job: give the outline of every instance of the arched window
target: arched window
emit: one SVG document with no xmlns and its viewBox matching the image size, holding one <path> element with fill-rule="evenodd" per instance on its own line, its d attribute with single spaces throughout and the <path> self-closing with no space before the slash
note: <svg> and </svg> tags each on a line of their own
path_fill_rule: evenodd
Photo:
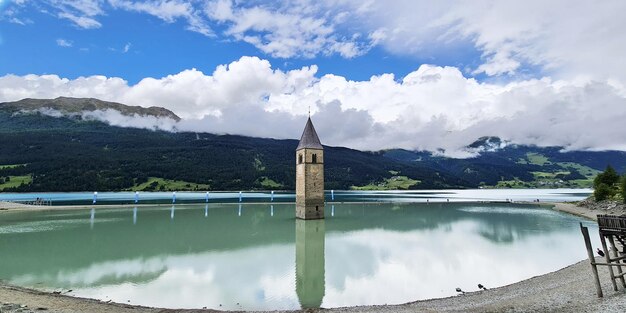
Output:
<svg viewBox="0 0 626 313">
<path fill-rule="evenodd" d="M 302 154 L 299 154 L 298 163 L 301 164 L 303 163 L 303 158 Z"/>
<path fill-rule="evenodd" d="M 316 154 L 312 154 L 312 163 L 317 163 L 317 156 Z"/>
</svg>

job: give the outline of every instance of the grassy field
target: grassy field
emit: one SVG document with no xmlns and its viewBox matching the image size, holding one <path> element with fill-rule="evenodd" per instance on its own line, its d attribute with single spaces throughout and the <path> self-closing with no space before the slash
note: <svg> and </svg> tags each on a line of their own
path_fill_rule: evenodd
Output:
<svg viewBox="0 0 626 313">
<path fill-rule="evenodd" d="M 546 172 L 531 172 L 536 180 L 545 179 L 550 179 L 548 180 L 555 179 L 555 176 L 561 174 L 566 175 L 571 173 L 568 171 L 559 171 L 557 172 L 552 173 Z"/>
<path fill-rule="evenodd" d="M 535 179 L 534 181 L 526 182 L 517 179 L 513 180 L 503 180 L 498 182 L 496 186 L 490 187 L 485 185 L 485 188 L 514 188 L 518 189 L 523 188 L 590 188 L 593 184 L 593 179 L 590 178 L 586 179 L 582 179 L 563 181 L 554 177 L 560 173 L 569 173 L 567 172 L 550 173 L 542 172 L 533 172 Z"/>
<path fill-rule="evenodd" d="M 256 170 L 260 172 L 265 170 L 265 167 L 262 162 L 258 157 L 255 157 L 254 162 L 254 166 Z"/>
<path fill-rule="evenodd" d="M 496 188 L 513 188 L 517 189 L 524 188 L 534 188 L 536 187 L 534 183 L 535 182 L 525 182 L 520 180 L 514 179 L 516 180 L 507 180 L 499 181 L 495 187 Z"/>
<path fill-rule="evenodd" d="M 593 178 L 594 177 L 602 171 L 600 171 L 587 166 L 582 165 L 577 163 L 565 162 L 558 162 L 557 164 L 563 168 L 573 168 L 583 175 L 589 178 Z"/>
<path fill-rule="evenodd" d="M 412 186 L 417 185 L 421 181 L 411 179 L 406 176 L 395 176 L 387 179 L 382 183 L 374 184 L 373 183 L 365 186 L 352 186 L 351 189 L 354 190 L 404 190 L 408 189 Z"/>
<path fill-rule="evenodd" d="M 3 182 L 5 183 L 0 184 L 0 191 L 2 191 L 7 188 L 11 188 L 19 186 L 23 183 L 25 184 L 29 184 L 33 181 L 31 175 L 25 175 L 23 176 L 8 176 L 9 180 L 8 182 Z"/>
<path fill-rule="evenodd" d="M 546 164 L 546 163 L 550 163 L 549 159 L 543 155 L 541 155 L 543 154 L 533 153 L 530 152 L 526 154 L 526 158 L 527 158 L 529 164 L 533 164 L 542 166 Z"/>
<path fill-rule="evenodd" d="M 273 189 L 282 188 L 283 186 L 283 185 L 273 180 L 266 177 L 261 177 L 259 180 L 260 185 L 265 188 L 268 189 Z"/>
<path fill-rule="evenodd" d="M 199 184 L 182 181 L 171 180 L 155 177 L 149 177 L 148 181 L 142 184 L 136 185 L 128 190 L 135 191 L 184 191 L 205 190 L 209 190 L 210 186 L 207 184 Z"/>
<path fill-rule="evenodd" d="M 14 164 L 10 165 L 0 165 L 0 170 L 12 168 L 15 168 L 20 166 L 24 166 L 27 164 Z"/>
<path fill-rule="evenodd" d="M 558 165 L 561 169 L 548 172 L 539 171 L 533 172 L 534 180 L 529 182 L 525 182 L 518 180 L 499 181 L 495 188 L 559 188 L 563 187 L 572 188 L 587 188 L 593 186 L 593 179 L 600 171 L 577 163 L 567 162 L 558 162 L 554 163 L 548 158 L 541 154 L 528 152 L 526 157 L 517 161 L 518 164 L 551 165 Z M 562 180 L 556 175 L 568 175 L 575 170 L 587 178 L 585 179 Z"/>
<path fill-rule="evenodd" d="M 572 180 L 568 182 L 570 183 L 572 188 L 591 188 L 593 185 L 593 179 L 589 178 L 591 179 L 584 179 L 586 180 L 581 179 L 577 180 Z"/>
</svg>

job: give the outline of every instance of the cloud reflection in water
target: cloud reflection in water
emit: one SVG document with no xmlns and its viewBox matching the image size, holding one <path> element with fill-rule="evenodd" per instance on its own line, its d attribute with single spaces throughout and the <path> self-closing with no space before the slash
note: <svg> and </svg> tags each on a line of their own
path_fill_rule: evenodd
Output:
<svg viewBox="0 0 626 313">
<path fill-rule="evenodd" d="M 102 236 L 121 236 L 120 242 L 133 242 L 135 246 L 125 248 L 126 257 L 111 257 L 114 250 L 84 264 L 61 268 L 35 269 L 21 268 L 8 277 L 13 284 L 32 286 L 42 283 L 46 286 L 74 289 L 73 295 L 119 302 L 171 308 L 199 308 L 267 310 L 300 308 L 301 303 L 315 304 L 320 296 L 321 307 L 375 304 L 396 304 L 421 299 L 454 295 L 456 286 L 468 291 L 476 290 L 478 282 L 489 287 L 501 286 L 559 269 L 585 257 L 577 227 L 578 218 L 540 209 L 517 207 L 509 209 L 499 207 L 450 205 L 412 207 L 408 205 L 370 205 L 363 211 L 363 205 L 337 205 L 335 216 L 326 219 L 324 228 L 298 227 L 291 217 L 293 207 L 277 204 L 272 212 L 268 206 L 246 206 L 240 218 L 237 204 L 226 208 L 212 207 L 208 218 L 203 218 L 207 209 L 204 204 L 193 210 L 183 207 L 170 221 L 170 207 L 152 211 L 142 208 L 137 212 L 140 223 L 132 224 L 133 212 L 123 212 L 128 219 L 113 233 L 115 222 L 107 223 L 108 231 L 102 226 L 90 231 L 102 231 Z M 99 244 L 115 246 L 117 241 L 108 242 L 93 232 L 94 240 L 75 245 Z M 176 252 L 153 254 L 155 247 L 143 246 L 160 240 L 164 249 Z M 201 243 L 220 243 L 230 241 L 231 247 L 206 249 Z M 297 292 L 296 279 L 303 281 L 307 293 Z M 104 219 L 111 219 L 118 211 L 98 214 Z M 177 234 L 182 237 L 178 241 L 169 237 Z M 307 246 L 297 247 L 306 237 Z M 144 227 L 150 234 L 138 233 Z M 303 293 L 312 297 L 303 300 Z"/>
</svg>

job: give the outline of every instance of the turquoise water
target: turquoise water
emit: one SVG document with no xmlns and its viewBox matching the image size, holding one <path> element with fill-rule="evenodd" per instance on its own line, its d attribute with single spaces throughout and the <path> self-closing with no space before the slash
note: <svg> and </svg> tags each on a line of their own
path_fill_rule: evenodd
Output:
<svg viewBox="0 0 626 313">
<path fill-rule="evenodd" d="M 489 201 L 504 201 L 508 199 L 515 201 L 533 201 L 538 199 L 545 202 L 571 201 L 582 200 L 591 194 L 591 189 L 467 189 L 465 190 L 422 190 L 400 191 L 325 191 L 325 197 L 327 201 L 355 202 L 438 202 Z M 33 201 L 38 198 L 49 200 L 52 205 L 85 204 L 93 204 L 94 192 L 51 193 L 0 193 L 0 201 L 14 201 L 18 202 Z M 176 192 L 175 197 L 176 203 L 217 203 L 240 202 L 240 192 L 213 192 Z M 295 202 L 295 195 L 291 192 L 277 191 L 273 193 L 269 192 L 241 192 L 241 202 Z M 96 198 L 96 204 L 133 204 L 136 197 L 134 192 L 98 192 Z M 174 199 L 174 192 L 140 192 L 137 197 L 139 204 L 159 204 L 172 203 Z"/>
<path fill-rule="evenodd" d="M 74 290 L 68 294 L 116 302 L 172 308 L 210 308 L 226 310 L 248 309 L 254 310 L 295 309 L 302 307 L 333 307 L 373 304 L 397 304 L 415 300 L 454 295 L 456 286 L 468 291 L 476 291 L 478 282 L 489 288 L 505 285 L 562 268 L 587 257 L 578 224 L 582 222 L 596 232 L 594 224 L 569 215 L 530 205 L 515 204 L 399 203 L 351 203 L 327 205 L 325 221 L 295 221 L 293 204 L 218 204 L 173 206 L 102 208 L 46 211 L 4 212 L 0 214 L 0 278 L 12 284 L 48 290 Z"/>
</svg>

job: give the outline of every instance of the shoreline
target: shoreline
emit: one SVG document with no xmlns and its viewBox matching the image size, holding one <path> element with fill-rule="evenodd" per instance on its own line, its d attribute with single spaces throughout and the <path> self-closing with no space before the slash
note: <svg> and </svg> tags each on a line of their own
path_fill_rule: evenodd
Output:
<svg viewBox="0 0 626 313">
<path fill-rule="evenodd" d="M 552 209 L 558 211 L 574 215 L 592 220 L 597 222 L 597 214 L 600 212 L 595 212 L 583 207 L 578 206 L 573 203 L 564 203 L 560 202 L 558 203 L 554 203 Z"/>
<path fill-rule="evenodd" d="M 441 298 L 422 300 L 403 304 L 345 307 L 326 309 L 308 309 L 288 311 L 271 311 L 275 312 L 415 312 L 419 311 L 432 312 L 600 312 L 626 312 L 626 294 L 624 290 L 612 291 L 608 271 L 605 267 L 599 268 L 601 282 L 605 295 L 604 299 L 596 297 L 588 261 L 584 260 L 559 270 L 508 285 L 483 291 L 470 292 L 463 295 Z M 68 296 L 8 285 L 0 281 L 0 303 L 22 303 L 21 309 L 13 311 L 6 309 L 2 312 L 38 312 L 42 311 L 59 313 L 90 312 L 135 313 L 172 312 L 242 312 L 240 311 L 221 311 L 210 309 L 167 309 L 128 305 L 120 303 L 109 303 L 91 299 Z"/>
<path fill-rule="evenodd" d="M 444 298 L 429 299 L 394 305 L 357 306 L 327 309 L 310 309 L 274 312 L 404 312 L 424 311 L 431 312 L 540 312 L 548 311 L 559 312 L 626 312 L 626 293 L 622 287 L 616 292 L 612 290 L 607 267 L 599 267 L 600 280 L 605 294 L 605 298 L 597 298 L 588 259 L 585 259 L 559 270 L 530 278 L 516 283 L 483 291 L 469 292 L 463 295 Z M 111 312 L 115 313 L 136 312 L 225 312 L 211 309 L 167 309 L 136 306 L 119 303 L 106 303 L 98 300 L 74 297 L 15 286 L 0 281 L 0 311 L 5 312 L 39 312 L 43 307 L 48 312 Z M 514 202 L 518 204 L 531 204 L 550 207 L 555 210 L 594 220 L 597 214 L 605 214 L 609 211 L 581 207 L 573 203 Z M 34 209 L 77 209 L 90 208 L 91 206 L 28 207 L 11 208 L 4 211 L 18 211 Z M 4 307 L 5 303 L 16 304 L 12 307 Z M 134 205 L 126 205 L 122 207 L 134 207 Z M 108 206 L 103 205 L 95 207 L 103 208 Z M 19 305 L 27 305 L 20 309 Z"/>
<path fill-rule="evenodd" d="M 85 205 L 33 205 L 23 204 L 5 201 L 0 201 L 0 213 L 13 211 L 32 211 L 63 210 L 86 209 L 97 208 L 106 209 L 142 207 L 169 207 L 174 206 L 178 207 L 222 204 L 233 205 L 278 205 L 291 204 L 295 205 L 295 202 L 275 201 L 277 202 L 213 202 L 207 203 L 203 202 L 191 203 L 182 203 L 172 204 L 168 203 L 134 204 L 107 204 Z M 483 200 L 469 201 L 441 201 L 419 202 L 403 202 L 403 204 L 421 204 L 425 205 L 452 204 L 507 204 L 528 205 L 526 204 L 553 206 L 558 202 L 536 202 L 493 200 L 487 201 Z M 397 203 L 393 201 L 328 201 L 325 205 L 348 204 L 382 204 Z"/>
</svg>

